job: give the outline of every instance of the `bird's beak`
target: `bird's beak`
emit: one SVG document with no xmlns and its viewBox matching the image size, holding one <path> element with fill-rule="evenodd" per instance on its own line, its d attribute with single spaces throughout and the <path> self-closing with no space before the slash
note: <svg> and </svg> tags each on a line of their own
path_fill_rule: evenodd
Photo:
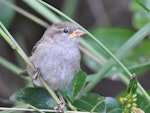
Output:
<svg viewBox="0 0 150 113">
<path fill-rule="evenodd" d="M 79 37 L 85 34 L 85 32 L 79 29 L 76 29 L 76 30 L 72 32 L 69 36 L 75 38 L 75 37 Z"/>
</svg>

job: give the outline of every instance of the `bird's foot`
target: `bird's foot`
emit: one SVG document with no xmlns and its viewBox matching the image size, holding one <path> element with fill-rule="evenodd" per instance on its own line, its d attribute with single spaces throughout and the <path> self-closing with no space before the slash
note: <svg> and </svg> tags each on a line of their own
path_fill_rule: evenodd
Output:
<svg viewBox="0 0 150 113">
<path fill-rule="evenodd" d="M 32 78 L 32 80 L 36 80 L 40 75 L 40 72 L 38 68 L 36 68 L 34 75 Z"/>
<path fill-rule="evenodd" d="M 58 95 L 60 100 L 60 104 L 57 105 L 53 108 L 59 112 L 63 112 L 65 110 L 66 104 L 66 103 L 60 91 L 57 91 L 57 95 Z"/>
<path fill-rule="evenodd" d="M 57 110 L 59 112 L 64 112 L 65 110 L 66 103 L 63 101 L 61 101 L 59 105 L 58 103 L 54 108 L 54 110 Z"/>
</svg>

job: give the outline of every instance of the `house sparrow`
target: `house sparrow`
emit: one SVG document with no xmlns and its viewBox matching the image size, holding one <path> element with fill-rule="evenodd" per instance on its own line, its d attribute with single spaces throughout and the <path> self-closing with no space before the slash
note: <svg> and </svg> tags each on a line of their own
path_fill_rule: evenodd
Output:
<svg viewBox="0 0 150 113">
<path fill-rule="evenodd" d="M 41 77 L 42 77 L 52 90 L 57 91 L 59 91 L 63 89 L 67 84 L 71 82 L 75 75 L 80 69 L 80 57 L 81 59 L 80 53 L 78 47 L 79 37 L 85 34 L 82 30 L 81 30 L 75 25 L 69 22 L 63 22 L 55 24 L 54 24 L 49 27 L 45 32 L 41 39 L 37 42 L 33 49 L 32 55 L 29 58 L 32 63 L 37 70 L 38 68 Z M 38 76 L 35 80 L 34 74 L 35 75 L 36 71 L 35 73 L 28 65 L 27 68 L 27 72 L 31 78 L 34 78 L 33 80 L 34 84 L 38 86 L 42 86 L 42 84 L 39 79 Z"/>
</svg>

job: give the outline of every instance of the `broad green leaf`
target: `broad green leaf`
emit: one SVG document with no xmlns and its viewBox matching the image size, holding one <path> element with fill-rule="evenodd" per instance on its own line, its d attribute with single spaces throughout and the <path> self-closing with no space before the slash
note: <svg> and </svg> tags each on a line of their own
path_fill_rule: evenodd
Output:
<svg viewBox="0 0 150 113">
<path fill-rule="evenodd" d="M 63 91 L 62 91 L 66 98 L 70 98 L 68 99 L 73 102 L 76 98 L 81 90 L 85 84 L 86 80 L 86 73 L 82 71 L 79 71 L 76 75 L 71 83 L 67 86 L 66 87 Z"/>
<path fill-rule="evenodd" d="M 104 99 L 104 97 L 97 95 L 99 94 L 92 93 L 90 94 L 89 94 L 79 99 L 74 101 L 73 105 L 79 109 L 77 110 L 88 111 L 95 112 L 106 113 L 106 109 Z"/>
<path fill-rule="evenodd" d="M 118 28 L 96 28 L 98 29 L 94 29 L 91 33 L 99 39 L 97 40 L 100 40 L 111 52 L 115 53 L 124 43 L 126 41 L 134 34 L 134 31 L 128 29 Z M 101 67 L 98 63 L 92 60 L 87 56 L 84 53 L 83 55 L 83 59 L 88 66 L 89 67 L 93 70 L 96 71 L 98 71 Z M 92 39 L 88 38 L 86 38 L 86 39 L 90 45 L 94 47 L 94 48 L 98 50 L 97 51 L 105 56 L 105 58 L 109 59 L 110 57 L 103 49 L 99 47 L 99 45 L 95 43 Z"/>
<path fill-rule="evenodd" d="M 45 109 L 47 109 L 54 108 L 54 107 L 56 104 L 52 98 L 51 97 L 47 90 L 43 88 L 37 87 L 27 87 L 29 88 L 25 88 L 15 92 L 10 98 L 10 99 L 14 101 L 23 102 L 29 104 L 30 104 L 38 108 Z"/>
<path fill-rule="evenodd" d="M 15 14 L 15 11 L 7 6 L 0 2 L 0 21 L 8 28 L 12 22 L 14 18 Z M 15 4 L 15 0 L 9 0 L 9 2 L 10 2 L 14 4 Z"/>
<path fill-rule="evenodd" d="M 136 75 L 133 75 L 130 79 L 129 85 L 127 91 L 128 94 L 135 94 L 137 89 L 137 80 Z"/>
<path fill-rule="evenodd" d="M 150 68 L 149 65 L 145 66 L 143 64 L 144 64 L 150 61 L 150 50 L 149 52 L 150 46 L 150 42 L 148 39 L 144 39 L 141 43 L 136 46 L 131 50 L 129 50 L 126 54 L 126 56 L 122 59 L 122 63 L 129 69 L 131 68 L 133 69 L 131 71 L 134 73 L 141 73 L 145 71 Z M 114 53 L 134 34 L 134 31 L 128 29 L 118 28 L 100 28 L 93 30 L 92 33 L 93 34 L 107 47 L 110 51 Z M 83 59 L 86 64 L 94 71 L 99 71 L 101 67 L 102 66 L 84 54 L 83 55 Z M 94 42 L 91 39 L 87 38 L 88 43 L 91 45 L 107 58 L 107 59 L 110 58 L 108 54 L 107 54 Z M 115 67 L 104 76 L 107 77 L 118 74 L 118 73 L 122 72 L 122 69 L 119 67 Z M 142 65 L 144 66 L 142 68 L 141 65 Z M 133 67 L 138 67 L 136 68 L 132 68 Z M 139 68 L 140 67 L 140 70 Z"/>
</svg>

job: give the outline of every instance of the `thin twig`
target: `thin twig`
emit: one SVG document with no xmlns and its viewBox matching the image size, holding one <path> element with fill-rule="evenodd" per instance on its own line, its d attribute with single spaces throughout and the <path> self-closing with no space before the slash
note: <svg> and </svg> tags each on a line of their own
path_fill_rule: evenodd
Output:
<svg viewBox="0 0 150 113">
<path fill-rule="evenodd" d="M 23 108 L 10 108 L 4 107 L 0 107 L 0 110 L 8 110 L 21 111 L 38 111 L 34 109 L 29 108 L 31 109 Z M 43 109 L 38 109 L 42 112 L 59 112 L 57 110 L 53 110 Z M 73 111 L 68 111 L 68 113 L 89 113 L 91 112 L 87 112 Z M 94 112 L 93 111 L 93 113 L 94 113 Z M 95 111 L 95 113 L 96 113 L 96 112 Z"/>
<path fill-rule="evenodd" d="M 43 79 L 42 77 L 39 77 L 40 81 L 43 85 L 48 91 L 51 95 L 54 100 L 55 100 L 57 104 L 60 104 L 60 101 L 51 88 L 49 88 L 49 87 Z"/>
<path fill-rule="evenodd" d="M 80 45 L 78 46 L 80 50 L 88 56 L 101 65 L 104 65 L 105 63 L 97 57 L 95 57 L 97 56 L 93 54 L 85 48 L 82 46 Z"/>
<path fill-rule="evenodd" d="M 16 74 L 19 75 L 20 72 L 22 72 L 22 69 L 12 63 L 8 61 L 2 57 L 0 55 L 0 65 L 2 65 L 6 68 L 10 70 Z"/>
<path fill-rule="evenodd" d="M 39 109 L 29 104 L 27 104 L 28 107 L 34 109 L 36 111 L 41 112 L 39 113 L 44 113 L 46 112 L 42 111 Z"/>
</svg>

